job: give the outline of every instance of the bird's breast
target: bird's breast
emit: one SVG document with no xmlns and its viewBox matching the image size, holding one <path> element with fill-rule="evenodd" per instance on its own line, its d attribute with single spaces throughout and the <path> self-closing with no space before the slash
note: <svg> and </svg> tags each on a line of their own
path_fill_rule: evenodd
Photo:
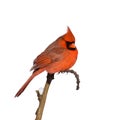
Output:
<svg viewBox="0 0 120 120">
<path fill-rule="evenodd" d="M 77 59 L 78 52 L 77 49 L 75 50 L 66 50 L 60 55 L 59 56 L 57 59 L 57 60 L 54 61 L 46 67 L 46 71 L 49 73 L 54 73 L 66 70 L 72 67 L 75 63 Z"/>
</svg>

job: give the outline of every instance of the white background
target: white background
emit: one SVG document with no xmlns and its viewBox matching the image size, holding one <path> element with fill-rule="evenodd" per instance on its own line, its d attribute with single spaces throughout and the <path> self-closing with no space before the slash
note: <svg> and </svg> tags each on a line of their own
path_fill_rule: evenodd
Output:
<svg viewBox="0 0 120 120">
<path fill-rule="evenodd" d="M 47 46 L 57 38 L 66 32 L 67 25 L 69 26 L 74 34 L 76 38 L 76 45 L 79 51 L 79 56 L 77 61 L 73 68 L 73 69 L 79 73 L 81 81 L 80 88 L 79 92 L 75 90 L 76 86 L 76 81 L 73 75 L 69 74 L 65 74 L 55 75 L 55 78 L 50 87 L 50 88 L 43 116 L 43 120 L 115 120 L 120 120 L 120 5 L 119 0 L 57 0 L 1 0 L 0 3 L 0 120 L 35 120 L 35 112 L 38 106 L 38 103 L 35 91 L 36 90 L 43 86 L 46 79 L 46 72 L 41 74 L 33 80 L 22 95 L 18 98 L 13 98 L 16 92 L 32 73 L 28 72 L 32 65 L 32 62 L 36 56 L 42 52 Z"/>
</svg>

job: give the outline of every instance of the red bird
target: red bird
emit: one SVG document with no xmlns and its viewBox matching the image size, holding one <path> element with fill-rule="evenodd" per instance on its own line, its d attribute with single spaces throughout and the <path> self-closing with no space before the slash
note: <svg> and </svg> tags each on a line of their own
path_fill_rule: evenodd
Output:
<svg viewBox="0 0 120 120">
<path fill-rule="evenodd" d="M 18 97 L 25 89 L 34 77 L 41 73 L 42 72 L 46 70 L 48 73 L 52 74 L 58 72 L 67 70 L 73 66 L 76 61 L 78 53 L 78 51 L 75 45 L 75 38 L 71 31 L 69 27 L 67 29 L 67 33 L 61 36 L 47 47 L 40 55 L 39 54 L 35 60 L 34 59 L 33 65 L 31 69 L 32 71 L 33 69 L 33 73 L 16 94 L 15 97 Z"/>
</svg>

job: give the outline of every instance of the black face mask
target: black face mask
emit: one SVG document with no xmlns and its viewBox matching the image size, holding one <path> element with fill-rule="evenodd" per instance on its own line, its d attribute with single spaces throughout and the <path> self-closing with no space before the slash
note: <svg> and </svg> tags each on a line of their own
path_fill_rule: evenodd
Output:
<svg viewBox="0 0 120 120">
<path fill-rule="evenodd" d="M 66 41 L 66 45 L 69 50 L 76 50 L 76 46 L 75 48 L 71 48 L 70 45 L 76 42 L 70 42 Z"/>
</svg>

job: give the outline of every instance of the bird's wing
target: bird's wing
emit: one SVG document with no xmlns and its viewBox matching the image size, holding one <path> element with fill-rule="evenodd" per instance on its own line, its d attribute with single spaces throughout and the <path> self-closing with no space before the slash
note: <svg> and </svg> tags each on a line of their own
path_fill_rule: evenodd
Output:
<svg viewBox="0 0 120 120">
<path fill-rule="evenodd" d="M 60 60 L 64 59 L 65 55 L 64 57 L 64 53 L 67 53 L 65 51 L 67 50 L 61 47 L 56 47 L 54 48 L 49 52 L 48 51 L 48 55 L 51 59 L 51 63 L 60 61 Z"/>
<path fill-rule="evenodd" d="M 49 56 L 44 52 L 42 53 L 38 56 L 37 57 L 34 61 L 33 64 L 32 68 L 29 70 L 34 70 L 35 71 L 41 68 L 43 68 L 47 66 L 47 65 L 51 63 L 51 60 Z"/>
<path fill-rule="evenodd" d="M 63 55 L 65 52 L 64 53 L 65 49 L 58 47 L 54 47 L 53 49 L 49 50 L 46 51 L 46 50 L 38 56 L 37 57 L 34 61 L 33 63 L 33 67 L 30 69 L 35 71 L 41 68 L 43 68 L 54 62 L 61 61 L 59 60 L 63 59 L 64 55 Z"/>
</svg>

